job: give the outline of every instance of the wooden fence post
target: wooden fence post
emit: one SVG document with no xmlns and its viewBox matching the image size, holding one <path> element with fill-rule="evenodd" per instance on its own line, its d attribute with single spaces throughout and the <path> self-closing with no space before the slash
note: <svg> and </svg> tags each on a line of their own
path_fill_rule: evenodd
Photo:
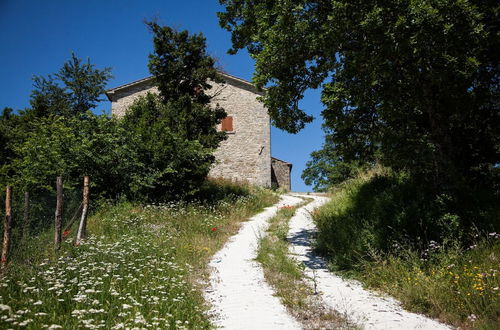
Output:
<svg viewBox="0 0 500 330">
<path fill-rule="evenodd" d="M 56 186 L 57 196 L 55 216 L 55 232 L 54 245 L 56 250 L 59 250 L 61 246 L 61 239 L 62 217 L 63 195 L 62 181 L 62 177 L 58 175 L 56 182 Z"/>
<path fill-rule="evenodd" d="M 12 226 L 12 208 L 11 210 L 12 202 L 12 187 L 7 185 L 6 190 L 5 209 L 4 230 L 3 241 L 1 258 L 1 262 L 0 269 L 4 269 L 6 267 L 9 254 L 10 242 L 10 237 Z"/>
<path fill-rule="evenodd" d="M 79 244 L 86 236 L 86 227 L 87 223 L 86 221 L 88 209 L 89 199 L 89 177 L 85 175 L 84 180 L 83 193 L 82 210 L 81 219 L 78 230 L 77 234 L 76 243 Z"/>
<path fill-rule="evenodd" d="M 26 191 L 24 194 L 24 204 L 23 208 L 24 208 L 23 220 L 22 235 L 23 239 L 27 237 L 29 234 L 29 229 L 30 225 L 29 218 L 29 192 Z"/>
</svg>

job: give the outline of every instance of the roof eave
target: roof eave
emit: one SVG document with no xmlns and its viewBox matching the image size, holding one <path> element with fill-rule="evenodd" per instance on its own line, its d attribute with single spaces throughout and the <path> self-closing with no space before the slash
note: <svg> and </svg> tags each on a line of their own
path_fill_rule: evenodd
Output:
<svg viewBox="0 0 500 330">
<path fill-rule="evenodd" d="M 109 101 L 112 101 L 111 97 L 115 92 L 147 82 L 151 81 L 155 78 L 152 76 L 144 78 L 127 83 L 110 89 L 104 92 L 107 96 Z M 255 92 L 262 95 L 265 93 L 266 89 L 264 87 L 261 91 L 256 88 L 252 83 L 248 81 L 221 71 L 217 70 L 217 71 L 222 77 L 239 83 L 245 85 L 250 88 L 255 90 Z"/>
</svg>

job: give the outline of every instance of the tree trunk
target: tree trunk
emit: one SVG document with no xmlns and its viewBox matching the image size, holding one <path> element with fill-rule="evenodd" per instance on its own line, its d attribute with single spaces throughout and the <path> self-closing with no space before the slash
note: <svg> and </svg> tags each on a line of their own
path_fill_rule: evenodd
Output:
<svg viewBox="0 0 500 330">
<path fill-rule="evenodd" d="M 54 245 L 56 250 L 59 250 L 61 246 L 61 239 L 62 217 L 63 198 L 62 177 L 58 176 L 56 182 L 57 198 L 55 216 L 55 234 Z"/>
<path fill-rule="evenodd" d="M 23 239 L 26 238 L 29 234 L 29 229 L 30 225 L 29 218 L 29 192 L 25 192 L 24 195 L 24 204 L 23 208 L 24 208 L 23 220 L 22 235 Z"/>
<path fill-rule="evenodd" d="M 86 236 L 87 216 L 89 200 L 89 177 L 85 175 L 84 180 L 83 194 L 82 211 L 81 220 L 79 226 L 76 242 L 78 245 Z"/>
<path fill-rule="evenodd" d="M 12 202 L 11 197 L 12 199 L 12 187 L 7 185 L 6 189 L 5 210 L 4 230 L 2 250 L 1 259 L 1 263 L 0 267 L 2 270 L 6 267 L 9 254 L 10 242 L 10 237 L 12 226 L 12 212 L 11 208 Z"/>
</svg>

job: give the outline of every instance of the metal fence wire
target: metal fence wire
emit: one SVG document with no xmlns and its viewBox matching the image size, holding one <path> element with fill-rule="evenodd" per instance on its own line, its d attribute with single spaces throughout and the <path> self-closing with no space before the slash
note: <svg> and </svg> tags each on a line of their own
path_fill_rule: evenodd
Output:
<svg viewBox="0 0 500 330">
<path fill-rule="evenodd" d="M 54 244 L 55 220 L 57 197 L 56 189 L 50 190 L 46 190 L 24 191 L 15 187 L 12 187 L 11 210 L 12 222 L 10 236 L 9 259 L 14 259 L 19 260 L 20 255 L 25 258 L 24 253 L 33 248 L 33 244 L 43 247 Z M 63 193 L 62 221 L 61 230 L 62 239 L 74 240 L 80 219 L 82 207 L 83 184 L 82 186 L 69 188 L 64 186 Z M 2 187 L 0 194 L 0 217 L 1 221 L 0 230 L 1 239 L 3 240 L 5 228 L 5 219 L 6 187 Z"/>
</svg>

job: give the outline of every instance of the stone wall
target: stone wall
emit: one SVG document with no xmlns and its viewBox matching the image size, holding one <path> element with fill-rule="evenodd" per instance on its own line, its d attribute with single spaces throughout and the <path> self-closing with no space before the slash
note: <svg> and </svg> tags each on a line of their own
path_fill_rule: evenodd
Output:
<svg viewBox="0 0 500 330">
<path fill-rule="evenodd" d="M 271 160 L 272 168 L 272 183 L 276 185 L 279 188 L 289 191 L 291 190 L 291 174 L 292 164 L 286 162 L 273 157 Z"/>
<path fill-rule="evenodd" d="M 270 187 L 271 181 L 270 119 L 266 109 L 257 99 L 260 94 L 247 82 L 228 75 L 222 75 L 227 82 L 223 84 L 212 83 L 213 87 L 208 93 L 214 96 L 212 103 L 217 104 L 224 108 L 228 115 L 233 117 L 233 131 L 228 133 L 228 137 L 215 152 L 216 162 L 209 173 L 210 177 L 220 177 L 236 181 L 244 181 L 261 186 Z M 152 84 L 150 79 L 143 80 L 110 90 L 107 94 L 112 102 L 112 114 L 118 117 L 122 117 L 127 109 L 138 96 L 151 92 L 157 93 L 159 91 Z"/>
<path fill-rule="evenodd" d="M 112 115 L 120 118 L 124 116 L 127 109 L 139 96 L 145 96 L 149 92 L 158 93 L 158 89 L 153 85 L 151 79 L 144 79 L 144 80 L 131 84 L 128 86 L 126 85 L 122 88 L 117 89 L 116 91 L 112 90 L 107 92 L 108 97 L 112 103 L 111 105 Z"/>
</svg>

